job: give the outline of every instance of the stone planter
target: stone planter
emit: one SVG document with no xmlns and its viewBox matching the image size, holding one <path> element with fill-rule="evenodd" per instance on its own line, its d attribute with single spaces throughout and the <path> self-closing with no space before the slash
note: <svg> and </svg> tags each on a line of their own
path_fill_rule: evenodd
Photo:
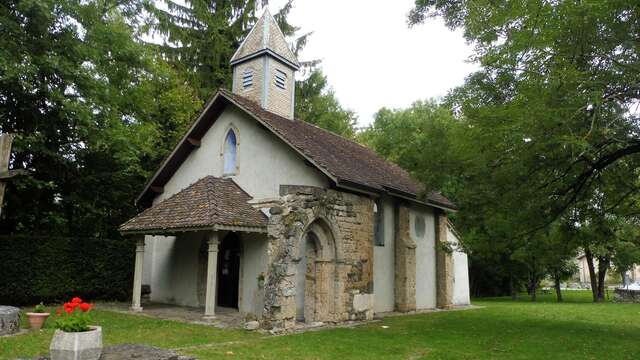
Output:
<svg viewBox="0 0 640 360">
<path fill-rule="evenodd" d="M 92 326 L 90 331 L 84 332 L 65 332 L 58 329 L 55 332 L 50 347 L 50 354 L 51 360 L 98 360 L 102 352 L 102 331 L 100 326 Z"/>
<path fill-rule="evenodd" d="M 614 302 L 627 303 L 640 303 L 640 290 L 635 290 L 629 289 L 619 288 L 614 290 Z"/>
<path fill-rule="evenodd" d="M 30 327 L 30 328 L 34 330 L 40 330 L 44 324 L 47 318 L 49 317 L 50 313 L 40 313 L 28 312 L 26 313 Z"/>
<path fill-rule="evenodd" d="M 20 309 L 15 307 L 7 306 L 0 306 L 0 336 L 13 334 L 18 332 L 20 328 Z"/>
</svg>

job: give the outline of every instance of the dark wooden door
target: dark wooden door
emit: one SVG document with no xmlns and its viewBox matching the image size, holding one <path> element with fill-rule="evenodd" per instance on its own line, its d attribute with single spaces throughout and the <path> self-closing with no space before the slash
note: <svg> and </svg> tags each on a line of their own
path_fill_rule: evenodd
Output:
<svg viewBox="0 0 640 360">
<path fill-rule="evenodd" d="M 218 285 L 217 294 L 218 306 L 225 307 L 238 308 L 239 281 L 240 269 L 241 244 L 238 236 L 234 233 L 230 233 L 224 237 L 220 247 L 218 257 Z"/>
</svg>

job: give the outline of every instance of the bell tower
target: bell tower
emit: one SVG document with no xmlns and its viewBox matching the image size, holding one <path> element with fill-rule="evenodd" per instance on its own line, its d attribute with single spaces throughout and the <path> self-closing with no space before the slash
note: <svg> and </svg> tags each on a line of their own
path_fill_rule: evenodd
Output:
<svg viewBox="0 0 640 360">
<path fill-rule="evenodd" d="M 289 47 L 281 30 L 273 17 L 267 9 L 244 40 L 231 59 L 231 65 L 233 69 L 233 79 L 232 92 L 253 100 L 266 110 L 293 120 L 295 85 L 295 72 L 301 67 L 295 56 Z"/>
</svg>

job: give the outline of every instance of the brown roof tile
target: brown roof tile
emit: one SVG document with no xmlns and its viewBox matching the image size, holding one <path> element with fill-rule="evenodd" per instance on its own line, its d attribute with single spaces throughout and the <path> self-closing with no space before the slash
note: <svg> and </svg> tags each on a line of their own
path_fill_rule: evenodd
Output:
<svg viewBox="0 0 640 360">
<path fill-rule="evenodd" d="M 456 209 L 454 204 L 438 192 L 432 192 L 425 198 L 419 198 L 423 188 L 420 184 L 413 180 L 408 173 L 397 165 L 383 158 L 372 150 L 361 145 L 301 120 L 291 120 L 265 110 L 256 103 L 246 98 L 223 89 L 221 89 L 207 104 L 188 132 L 155 174 L 148 182 L 137 200 L 141 204 L 149 204 L 155 195 L 151 187 L 163 187 L 194 148 L 188 140 L 201 138 L 215 121 L 224 108 L 230 102 L 254 117 L 285 142 L 291 146 L 334 180 L 340 186 L 367 190 L 371 192 L 387 192 L 420 201 L 425 201 L 433 205 L 450 209 Z"/>
<path fill-rule="evenodd" d="M 267 218 L 262 212 L 247 203 L 252 198 L 245 192 L 231 179 L 207 176 L 172 196 L 147 209 L 122 225 L 119 229 L 122 233 L 144 231 L 161 231 L 181 229 L 208 228 L 218 225 L 231 226 L 264 227 L 267 223 Z"/>
<path fill-rule="evenodd" d="M 305 121 L 288 119 L 263 109 L 255 102 L 226 90 L 220 90 L 221 93 L 261 120 L 273 131 L 280 135 L 283 139 L 302 153 L 344 185 L 351 183 L 379 191 L 399 192 L 414 197 L 419 195 L 423 189 L 422 185 L 413 180 L 408 172 L 397 165 L 383 158 L 372 150 L 362 145 L 315 126 Z M 427 200 L 445 207 L 455 209 L 455 205 L 440 193 L 432 192 L 427 196 Z"/>
</svg>

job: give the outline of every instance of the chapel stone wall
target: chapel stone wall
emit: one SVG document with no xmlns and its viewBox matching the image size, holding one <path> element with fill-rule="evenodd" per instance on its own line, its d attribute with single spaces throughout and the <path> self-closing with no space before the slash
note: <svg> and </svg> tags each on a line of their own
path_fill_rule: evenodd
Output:
<svg viewBox="0 0 640 360">
<path fill-rule="evenodd" d="M 281 186 L 281 198 L 272 204 L 270 210 L 271 214 L 268 227 L 268 270 L 265 285 L 265 300 L 263 326 L 267 328 L 293 328 L 296 320 L 296 278 L 297 266 L 300 259 L 299 246 L 309 228 L 314 224 L 320 224 L 327 234 L 326 238 L 318 251 L 315 274 L 315 302 L 314 321 L 331 322 L 372 319 L 373 315 L 373 201 L 369 198 L 353 194 L 313 187 L 299 186 Z"/>
</svg>

